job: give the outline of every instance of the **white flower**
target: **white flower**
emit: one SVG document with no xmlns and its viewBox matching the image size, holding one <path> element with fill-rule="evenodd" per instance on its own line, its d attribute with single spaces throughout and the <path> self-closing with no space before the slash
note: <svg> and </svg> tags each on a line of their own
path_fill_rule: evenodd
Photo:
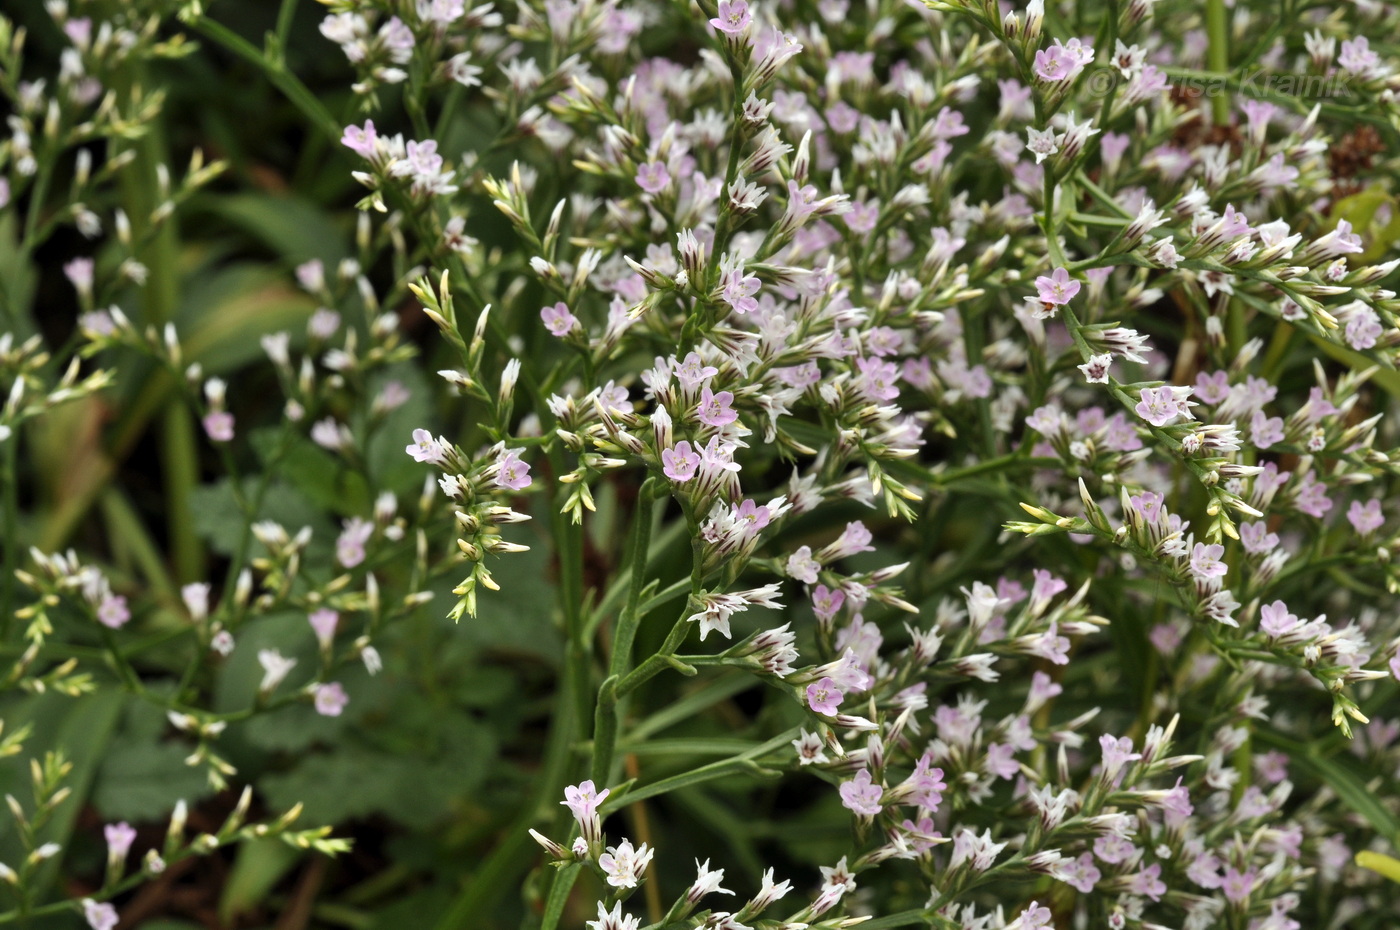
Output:
<svg viewBox="0 0 1400 930">
<path fill-rule="evenodd" d="M 269 692 L 277 687 L 296 664 L 298 660 L 283 657 L 278 650 L 270 649 L 259 650 L 258 659 L 266 672 L 258 689 L 262 692 Z"/>
<path fill-rule="evenodd" d="M 625 839 L 615 847 L 607 847 L 607 851 L 599 857 L 598 863 L 606 874 L 608 884 L 620 888 L 635 888 L 655 852 L 644 843 L 634 849 L 629 839 Z"/>
<path fill-rule="evenodd" d="M 709 893 L 734 894 L 732 890 L 721 888 L 720 884 L 724 877 L 724 869 L 709 871 L 709 858 L 702 864 L 696 860 L 698 874 L 695 881 L 687 892 L 687 898 L 692 904 L 698 902 L 701 897 Z"/>
<path fill-rule="evenodd" d="M 1037 130 L 1028 126 L 1027 130 L 1028 140 L 1026 148 L 1035 155 L 1037 164 L 1043 162 L 1046 157 L 1056 154 L 1059 150 L 1056 140 L 1056 134 L 1053 129 Z"/>
<path fill-rule="evenodd" d="M 1092 355 L 1087 362 L 1078 366 L 1084 374 L 1087 383 L 1108 383 L 1109 369 L 1113 358 L 1112 354 Z"/>
</svg>

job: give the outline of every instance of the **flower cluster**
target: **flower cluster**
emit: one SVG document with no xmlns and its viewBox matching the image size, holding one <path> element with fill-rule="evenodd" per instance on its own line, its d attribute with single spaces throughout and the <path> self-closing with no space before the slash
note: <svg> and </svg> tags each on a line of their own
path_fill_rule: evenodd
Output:
<svg viewBox="0 0 1400 930">
<path fill-rule="evenodd" d="M 239 775 L 220 739 L 228 725 L 295 705 L 325 728 L 357 721 L 392 628 L 450 589 L 457 602 L 438 611 L 487 633 L 529 616 L 557 673 L 545 760 L 518 818 L 550 859 L 530 880 L 470 889 L 473 903 L 519 888 L 552 930 L 585 887 L 589 930 L 638 930 L 637 891 L 652 925 L 726 929 L 933 925 L 945 930 L 1370 928 L 1398 899 L 1381 877 L 1397 823 L 1400 542 L 1400 381 L 1400 193 L 1394 189 L 1400 96 L 1400 12 L 1372 2 L 1334 11 L 1258 2 L 758 2 L 327 0 L 319 34 L 349 73 L 355 116 L 335 118 L 283 60 L 293 5 L 261 52 L 187 2 L 181 17 L 265 72 L 331 146 L 359 191 L 353 247 L 336 259 L 296 257 L 275 274 L 294 323 L 258 319 L 256 362 L 219 351 L 228 326 L 161 303 L 177 255 L 157 250 L 171 217 L 224 171 L 196 154 L 179 180 L 127 145 L 157 119 L 160 96 L 140 90 L 136 66 L 187 51 L 131 12 L 45 5 L 63 39 L 55 80 L 20 80 L 23 36 L 0 18 L 0 84 L 10 111 L 0 153 L 0 237 L 17 228 L 25 264 L 61 225 L 94 242 L 52 275 L 80 312 L 69 345 L 51 348 L 43 335 L 0 334 L 0 478 L 6 493 L 2 637 L 21 620 L 13 685 L 77 697 L 108 675 L 164 717 L 217 788 Z M 211 464 L 232 534 L 213 528 L 222 578 L 192 557 L 145 590 L 128 568 L 161 562 L 143 536 L 96 555 L 18 549 L 19 442 L 60 463 L 33 427 L 69 404 L 100 424 L 100 399 L 118 383 L 146 410 L 170 401 L 161 472 L 182 489 Z M 72 904 L 95 930 L 111 930 L 135 832 L 110 824 L 105 884 Z M 191 655 L 167 688 L 150 686 L 134 657 L 165 636 Z M 651 818 L 690 817 L 730 833 L 728 847 L 651 828 Z M 19 810 L 28 858 L 0 875 L 23 890 L 48 857 Z M 115 177 L 138 161 L 151 195 L 110 208 Z M 253 673 L 231 710 L 208 676 L 242 661 Z M 59 758 L 36 769 L 39 816 L 61 802 Z M 194 840 L 194 853 L 246 836 L 247 795 L 228 827 Z M 424 673 L 435 704 L 492 716 Z M 524 873 L 511 839 L 483 874 Z M 335 842 L 278 824 L 263 831 L 331 851 Z M 145 860 L 149 875 L 190 850 L 174 840 Z M 69 632 L 98 670 L 49 648 Z M 625 809 L 631 836 L 609 843 L 607 817 Z M 538 704 L 523 701 L 498 715 L 524 728 Z M 758 879 L 758 840 L 784 850 Z M 103 513 L 121 527 L 132 507 L 113 494 Z M 117 381 L 138 362 L 159 384 Z M 1311 79 L 1297 94 L 1260 74 Z"/>
</svg>

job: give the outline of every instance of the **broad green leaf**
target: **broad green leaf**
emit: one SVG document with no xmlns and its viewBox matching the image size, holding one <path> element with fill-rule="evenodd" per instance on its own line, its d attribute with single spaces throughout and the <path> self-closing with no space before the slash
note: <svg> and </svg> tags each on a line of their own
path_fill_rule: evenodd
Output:
<svg viewBox="0 0 1400 930">
<path fill-rule="evenodd" d="M 409 391 L 409 399 L 403 405 L 387 414 L 372 436 L 365 453 L 368 466 L 378 485 L 402 495 L 412 495 L 411 499 L 416 500 L 426 478 L 436 473 L 405 454 L 405 447 L 410 443 L 413 429 L 428 427 L 432 419 L 432 387 L 417 366 L 402 363 L 374 378 L 370 383 L 371 397 L 390 382 L 397 381 Z"/>
<path fill-rule="evenodd" d="M 479 648 L 530 654 L 555 663 L 561 658 L 563 650 L 562 636 L 552 620 L 557 611 L 555 589 L 552 583 L 547 544 L 533 539 L 529 524 L 506 527 L 504 537 L 533 547 L 529 551 L 488 558 L 487 564 L 501 590 L 497 592 L 483 591 L 478 597 L 479 611 L 475 620 L 464 620 L 455 632 L 467 642 Z M 449 579 L 429 608 L 444 614 L 455 598 L 450 595 L 450 588 L 458 578 Z"/>
<path fill-rule="evenodd" d="M 277 839 L 263 839 L 246 842 L 238 847 L 236 860 L 223 888 L 219 903 L 219 918 L 226 925 L 232 925 L 238 916 L 259 906 L 271 890 L 306 853 Z"/>
<path fill-rule="evenodd" d="M 348 255 L 347 246 L 349 237 L 342 225 L 332 220 L 330 214 L 314 204 L 296 196 L 280 196 L 264 193 L 246 193 L 200 199 L 200 206 L 236 225 L 274 251 L 291 266 L 313 259 L 321 259 L 329 268 Z"/>
<path fill-rule="evenodd" d="M 166 817 L 179 799 L 193 804 L 210 793 L 204 768 L 192 768 L 183 762 L 193 747 L 176 742 L 158 743 L 124 734 L 103 759 L 93 797 L 94 804 L 106 820 L 150 821 Z"/>
<path fill-rule="evenodd" d="M 342 516 L 367 515 L 372 505 L 371 497 L 362 475 L 351 469 L 347 462 L 308 440 L 300 437 L 295 439 L 277 466 L 281 478 L 317 507 Z M 250 441 L 266 468 L 278 444 L 282 429 L 274 427 L 257 430 L 250 435 Z M 411 461 L 405 454 L 404 459 Z"/>
<path fill-rule="evenodd" d="M 98 772 L 116 730 L 124 702 L 122 692 L 112 688 L 105 688 L 76 699 L 52 692 L 5 704 L 4 715 L 7 731 L 31 724 L 34 735 L 26 742 L 22 755 L 0 766 L 0 786 L 4 793 L 25 799 L 26 810 L 32 810 L 28 759 L 42 759 L 48 750 L 61 750 L 74 767 L 63 784 L 73 792 L 57 809 L 49 824 L 40 832 L 39 842 L 56 842 L 68 848 L 77 819 L 89 799 Z M 0 861 L 15 862 L 18 857 L 18 842 L 11 817 L 0 818 Z M 45 889 L 55 880 L 60 861 L 55 857 L 40 867 L 34 888 Z"/>
<path fill-rule="evenodd" d="M 1286 752 L 1294 765 L 1325 782 L 1345 805 L 1365 820 L 1379 833 L 1396 845 L 1400 845 L 1400 823 L 1390 811 L 1379 802 L 1362 777 L 1354 769 L 1350 761 L 1341 756 L 1325 757 L 1317 755 L 1310 746 L 1268 731 L 1260 730 L 1257 738 Z"/>
<path fill-rule="evenodd" d="M 1361 235 L 1366 245 L 1364 251 L 1355 257 L 1354 266 L 1359 266 L 1379 261 L 1400 238 L 1400 206 L 1393 195 L 1380 185 L 1374 184 L 1357 193 L 1337 201 L 1331 211 L 1329 228 L 1336 228 L 1338 221 L 1345 220 L 1350 223 L 1357 234 Z M 1379 227 L 1373 222 L 1383 206 L 1389 210 L 1389 219 Z"/>
<path fill-rule="evenodd" d="M 284 330 L 301 330 L 317 305 L 312 298 L 296 289 L 283 275 L 255 265 L 241 264 L 189 279 L 176 323 L 180 335 L 186 362 L 199 361 L 207 374 L 223 373 L 263 358 L 260 336 Z"/>
<path fill-rule="evenodd" d="M 196 529 L 214 551 L 229 556 L 238 548 L 243 536 L 244 518 L 232 492 L 232 486 L 228 478 L 215 483 L 201 486 L 193 490 L 191 503 Z M 313 528 L 313 545 L 325 550 L 317 555 L 328 555 L 338 531 L 318 508 L 311 506 L 300 493 L 278 481 L 268 487 L 256 520 L 273 520 L 283 525 L 292 535 L 305 525 Z M 245 499 L 250 499 L 256 487 L 256 479 L 249 478 L 243 483 Z M 325 564 L 308 557 L 308 564 Z M 254 541 L 255 552 L 262 547 Z"/>
</svg>

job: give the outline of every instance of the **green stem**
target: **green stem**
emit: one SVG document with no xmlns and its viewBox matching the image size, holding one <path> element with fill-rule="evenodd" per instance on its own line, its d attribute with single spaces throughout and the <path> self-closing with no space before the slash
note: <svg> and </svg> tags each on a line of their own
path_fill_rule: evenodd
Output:
<svg viewBox="0 0 1400 930">
<path fill-rule="evenodd" d="M 1208 41 L 1207 59 L 1210 70 L 1223 74 L 1228 74 L 1230 70 L 1229 59 L 1229 44 L 1230 36 L 1229 13 L 1223 0 L 1206 0 L 1205 18 Z M 1230 100 L 1223 86 L 1212 88 L 1217 91 L 1212 98 L 1212 115 L 1217 126 L 1227 126 L 1230 116 Z"/>
<path fill-rule="evenodd" d="M 646 561 L 651 538 L 656 479 L 650 476 L 643 483 L 639 492 L 634 516 L 633 536 L 630 556 L 631 580 L 627 600 L 619 620 L 615 635 L 609 670 L 612 675 L 624 675 L 630 664 L 631 651 L 641 616 L 638 609 L 642 594 L 646 586 Z"/>
<path fill-rule="evenodd" d="M 158 330 L 176 319 L 179 296 L 179 239 L 173 214 L 156 227 L 151 218 L 167 194 L 161 191 L 158 179 L 158 166 L 170 163 L 162 129 L 157 120 L 133 146 L 136 162 L 120 175 L 123 198 L 137 240 L 148 243 L 141 257 L 150 274 L 142 289 L 144 321 Z M 197 438 L 191 413 L 177 404 L 166 407 L 161 418 L 160 450 L 162 477 L 166 494 L 167 532 L 177 581 L 188 582 L 204 577 L 206 569 L 204 546 L 195 532 L 190 500 L 199 479 Z"/>
<path fill-rule="evenodd" d="M 638 496 L 628 560 L 631 574 L 628 596 L 615 631 L 609 666 L 609 676 L 600 692 L 596 706 L 594 732 L 594 750 L 590 774 L 596 785 L 609 783 L 613 767 L 620 715 L 614 688 L 620 677 L 626 674 L 631 663 L 632 648 L 642 615 L 638 608 L 646 585 L 646 560 L 651 535 L 655 480 L 649 477 L 642 484 Z"/>
<path fill-rule="evenodd" d="M 286 44 L 294 19 L 297 0 L 282 0 L 277 20 L 276 33 L 279 55 L 284 55 Z"/>
<path fill-rule="evenodd" d="M 0 444 L 0 484 L 3 488 L 3 531 L 5 542 L 0 578 L 0 641 L 7 639 L 14 608 L 13 596 L 16 585 L 14 578 L 17 555 L 23 549 L 19 543 L 18 526 L 18 492 L 17 451 L 20 437 L 17 429 L 9 439 Z"/>
<path fill-rule="evenodd" d="M 271 83 L 279 89 L 315 126 L 332 139 L 339 139 L 343 132 L 343 126 L 302 82 L 280 63 L 269 61 L 262 51 L 224 25 L 206 16 L 202 16 L 193 24 L 196 30 L 207 38 L 261 69 Z"/>
</svg>

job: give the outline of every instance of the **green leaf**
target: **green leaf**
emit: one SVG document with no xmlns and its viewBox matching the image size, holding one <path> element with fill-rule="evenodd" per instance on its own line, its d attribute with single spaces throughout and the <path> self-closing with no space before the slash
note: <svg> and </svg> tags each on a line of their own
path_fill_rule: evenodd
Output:
<svg viewBox="0 0 1400 930">
<path fill-rule="evenodd" d="M 475 619 L 461 622 L 457 635 L 478 648 L 512 652 L 537 656 L 553 664 L 561 660 L 563 653 L 563 637 L 552 620 L 557 610 L 554 586 L 550 581 L 550 568 L 547 544 L 536 544 L 527 525 L 506 528 L 504 538 L 533 546 L 529 551 L 488 558 L 487 564 L 501 590 L 497 592 L 484 591 L 478 596 L 479 612 Z M 433 604 L 450 604 L 456 601 L 449 590 L 458 579 L 454 577 L 446 580 Z"/>
<path fill-rule="evenodd" d="M 1340 756 L 1330 758 L 1317 755 L 1311 747 L 1269 731 L 1261 730 L 1256 734 L 1259 739 L 1286 752 L 1294 765 L 1325 782 L 1337 795 L 1342 802 L 1363 818 L 1394 845 L 1400 845 L 1400 822 L 1377 798 L 1349 761 Z"/>
<path fill-rule="evenodd" d="M 191 748 L 174 743 L 123 742 L 111 749 L 103 760 L 92 802 L 107 820 L 148 821 L 158 819 L 168 814 L 178 799 L 194 803 L 210 793 L 203 768 L 192 768 L 184 763 Z"/>
<path fill-rule="evenodd" d="M 263 358 L 260 336 L 284 330 L 302 330 L 317 304 L 311 297 L 295 289 L 286 276 L 260 265 L 239 264 L 212 270 L 202 267 L 186 278 L 184 298 L 175 320 L 180 336 L 186 363 L 198 361 L 207 375 L 225 373 Z"/>
<path fill-rule="evenodd" d="M 367 514 L 372 504 L 370 492 L 362 476 L 351 469 L 345 461 L 306 439 L 297 437 L 281 459 L 278 468 L 282 479 L 311 503 L 324 510 L 344 516 Z M 250 440 L 266 468 L 280 440 L 280 426 L 253 431 Z M 411 461 L 408 456 L 402 455 L 405 460 Z"/>
<path fill-rule="evenodd" d="M 430 471 L 404 453 L 404 449 L 410 443 L 413 430 L 431 422 L 433 389 L 418 366 L 406 363 L 392 367 L 371 380 L 369 387 L 371 398 L 389 382 L 396 381 L 408 390 L 409 398 L 403 405 L 388 413 L 376 429 L 367 446 L 365 453 L 367 465 L 379 486 L 403 495 L 411 494 L 415 500 Z"/>
<path fill-rule="evenodd" d="M 392 903 L 378 911 L 368 930 L 403 930 L 407 927 L 418 928 L 430 927 L 450 904 L 452 897 L 448 890 L 439 886 L 433 886 L 421 891 L 394 899 Z M 481 915 L 473 915 L 471 924 L 460 924 L 456 926 L 481 926 L 477 923 Z"/>
<path fill-rule="evenodd" d="M 76 699 L 52 692 L 4 704 L 4 717 L 7 732 L 31 724 L 34 735 L 25 743 L 23 754 L 0 766 L 0 787 L 4 793 L 27 799 L 30 795 L 29 759 L 41 759 L 48 750 L 61 750 L 74 767 L 64 783 L 73 793 L 58 808 L 47 826 L 40 831 L 39 842 L 56 842 L 65 848 L 69 847 L 76 822 L 89 797 L 100 766 L 116 730 L 124 703 L 122 692 L 112 688 L 105 688 Z M 16 862 L 20 855 L 13 820 L 6 815 L 0 819 L 0 861 Z M 55 881 L 62 857 L 55 857 L 42 864 L 31 888 L 42 893 Z"/>
<path fill-rule="evenodd" d="M 800 727 L 794 727 L 774 738 L 738 756 L 701 766 L 690 771 L 641 786 L 625 793 L 620 792 L 606 801 L 599 809 L 605 816 L 637 801 L 726 776 L 738 774 L 757 775 L 762 773 L 754 760 L 785 745 L 798 735 Z"/>
<path fill-rule="evenodd" d="M 1334 230 L 1340 220 L 1346 220 L 1368 244 L 1363 252 L 1355 258 L 1354 266 L 1360 266 L 1376 262 L 1400 239 L 1400 207 L 1395 197 L 1379 184 L 1373 184 L 1359 192 L 1335 202 L 1331 210 L 1329 228 Z M 1390 209 L 1390 217 L 1383 227 L 1375 227 L 1374 220 L 1382 205 Z"/>
<path fill-rule="evenodd" d="M 224 479 L 219 482 L 198 487 L 191 493 L 191 506 L 196 531 L 207 541 L 211 549 L 223 555 L 233 555 L 242 540 L 244 517 L 233 495 L 231 479 Z M 305 525 L 313 528 L 313 545 L 320 544 L 328 553 L 337 532 L 319 509 L 311 506 L 301 494 L 285 484 L 274 483 L 269 486 L 256 516 L 256 520 L 275 520 L 293 534 Z M 248 478 L 243 483 L 244 498 L 249 499 L 255 491 L 256 479 Z M 308 557 L 307 564 L 320 564 Z M 254 543 L 255 550 L 261 547 Z"/>
<path fill-rule="evenodd" d="M 257 654 L 264 649 L 274 649 L 298 662 L 276 693 L 288 693 L 313 677 L 318 667 L 318 656 L 315 638 L 304 614 L 289 611 L 268 615 L 248 622 L 238 632 L 235 649 L 220 669 L 214 697 L 214 709 L 220 712 L 234 712 L 246 708 L 255 698 L 263 673 Z M 348 687 L 352 702 L 340 718 L 318 715 L 308 703 L 295 704 L 256 715 L 237 728 L 236 737 L 257 749 L 271 752 L 303 750 L 317 742 L 334 740 L 358 714 L 357 694 Z"/>
<path fill-rule="evenodd" d="M 328 213 L 309 201 L 293 196 L 280 196 L 263 193 L 247 193 L 201 199 L 199 203 L 206 209 L 239 227 L 293 265 L 319 258 L 330 268 L 348 255 L 346 247 L 348 237 L 341 225 L 333 221 Z"/>
<path fill-rule="evenodd" d="M 278 839 L 262 839 L 245 842 L 239 846 L 234 866 L 224 886 L 218 907 L 220 920 L 224 925 L 232 925 L 238 916 L 257 907 L 271 890 L 306 853 Z"/>
<path fill-rule="evenodd" d="M 302 821 L 307 825 L 334 824 L 379 813 L 415 829 L 428 829 L 443 817 L 454 800 L 483 781 L 493 752 L 458 752 L 434 764 L 425 764 L 423 759 L 377 752 L 363 747 L 342 743 L 336 751 L 306 757 L 290 772 L 265 777 L 261 785 L 270 804 L 279 810 L 302 802 L 305 806 Z M 479 733 L 467 740 L 485 749 L 488 745 Z"/>
<path fill-rule="evenodd" d="M 17 342 L 26 338 L 33 333 L 33 322 L 29 313 L 36 285 L 36 279 L 32 264 L 24 260 L 18 246 L 18 210 L 0 211 L 0 318 L 3 329 L 14 333 Z"/>
<path fill-rule="evenodd" d="M 557 872 L 551 884 L 540 930 L 555 930 L 558 924 L 568 900 L 569 894 L 578 877 L 581 864 L 576 862 L 567 865 Z"/>
</svg>

